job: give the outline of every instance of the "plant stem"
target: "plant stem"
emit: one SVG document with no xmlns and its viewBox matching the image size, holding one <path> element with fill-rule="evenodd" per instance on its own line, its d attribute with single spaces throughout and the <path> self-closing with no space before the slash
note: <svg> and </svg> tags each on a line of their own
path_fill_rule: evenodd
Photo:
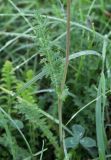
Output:
<svg viewBox="0 0 111 160">
<path fill-rule="evenodd" d="M 59 132 L 60 144 L 61 148 L 63 145 L 63 135 L 62 131 L 63 133 L 62 128 L 62 101 L 58 96 L 58 111 L 59 125 Z"/>
<path fill-rule="evenodd" d="M 67 0 L 67 26 L 66 33 L 67 31 L 66 38 L 66 60 L 64 68 L 64 72 L 63 79 L 61 85 L 61 91 L 63 91 L 65 84 L 67 73 L 69 61 L 69 57 L 70 47 L 70 6 L 71 0 Z"/>
<path fill-rule="evenodd" d="M 67 31 L 66 40 L 66 59 L 64 69 L 63 78 L 61 82 L 61 94 L 62 94 L 65 86 L 65 82 L 66 80 L 68 67 L 69 61 L 70 44 L 70 6 L 71 0 L 67 0 L 67 26 L 66 33 Z M 63 133 L 62 128 L 62 103 L 63 105 L 62 95 L 59 97 L 58 98 L 58 109 L 59 123 L 59 130 L 60 144 L 61 148 L 63 145 L 63 135 L 62 131 Z"/>
</svg>

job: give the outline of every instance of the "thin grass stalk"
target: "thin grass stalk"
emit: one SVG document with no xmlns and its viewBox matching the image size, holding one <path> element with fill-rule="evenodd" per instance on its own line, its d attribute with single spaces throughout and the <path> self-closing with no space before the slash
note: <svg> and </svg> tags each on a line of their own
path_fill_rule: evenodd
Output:
<svg viewBox="0 0 111 160">
<path fill-rule="evenodd" d="M 59 123 L 59 130 L 60 144 L 61 148 L 63 145 L 63 138 L 62 123 L 62 106 L 63 102 L 62 98 L 62 93 L 64 89 L 66 79 L 68 67 L 69 61 L 70 44 L 70 6 L 71 0 L 67 0 L 67 26 L 66 33 L 67 31 L 66 38 L 66 57 L 64 69 L 63 78 L 61 82 L 61 96 L 59 97 L 58 98 L 58 109 Z"/>
</svg>

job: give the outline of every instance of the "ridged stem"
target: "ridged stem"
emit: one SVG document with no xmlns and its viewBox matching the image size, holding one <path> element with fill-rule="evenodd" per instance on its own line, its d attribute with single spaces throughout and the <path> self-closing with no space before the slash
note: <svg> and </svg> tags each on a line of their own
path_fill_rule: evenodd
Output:
<svg viewBox="0 0 111 160">
<path fill-rule="evenodd" d="M 64 69 L 63 78 L 61 82 L 61 94 L 62 94 L 65 86 L 66 79 L 67 75 L 68 66 L 69 62 L 70 45 L 70 6 L 71 0 L 67 0 L 67 24 L 66 33 L 67 31 L 66 38 L 66 57 Z M 60 146 L 63 147 L 63 138 L 62 123 L 62 103 L 63 105 L 62 95 L 60 97 L 58 97 L 58 109 L 59 123 L 59 132 L 60 142 Z"/>
</svg>

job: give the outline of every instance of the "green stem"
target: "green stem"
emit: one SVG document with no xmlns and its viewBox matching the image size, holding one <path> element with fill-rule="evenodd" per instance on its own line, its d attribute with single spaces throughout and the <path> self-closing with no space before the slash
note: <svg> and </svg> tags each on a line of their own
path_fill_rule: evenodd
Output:
<svg viewBox="0 0 111 160">
<path fill-rule="evenodd" d="M 65 85 L 65 84 L 67 73 L 69 61 L 70 44 L 70 6 L 71 0 L 67 0 L 67 28 L 66 33 L 67 31 L 66 40 L 66 59 L 64 69 L 63 78 L 61 82 L 61 95 L 62 96 L 58 97 L 58 109 L 59 123 L 59 130 L 60 144 L 61 148 L 63 145 L 63 135 L 62 131 L 63 133 L 62 128 L 62 103 L 63 105 L 62 95 Z"/>
<path fill-rule="evenodd" d="M 59 132 L 60 144 L 61 148 L 63 145 L 63 137 L 62 124 L 62 101 L 58 96 L 58 111 L 59 125 Z"/>
</svg>

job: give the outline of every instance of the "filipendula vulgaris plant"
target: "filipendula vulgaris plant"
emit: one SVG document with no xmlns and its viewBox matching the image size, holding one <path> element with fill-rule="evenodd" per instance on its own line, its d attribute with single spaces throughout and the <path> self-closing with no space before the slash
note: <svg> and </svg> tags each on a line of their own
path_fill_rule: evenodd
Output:
<svg viewBox="0 0 111 160">
<path fill-rule="evenodd" d="M 37 46 L 39 47 L 39 51 L 41 56 L 41 62 L 43 65 L 44 66 L 43 69 L 45 71 L 46 75 L 46 77 L 50 77 L 51 81 L 56 93 L 58 101 L 58 108 L 59 126 L 59 133 L 60 143 L 61 149 L 63 146 L 63 142 L 62 123 L 62 105 L 68 93 L 68 89 L 66 85 L 65 84 L 67 73 L 68 65 L 69 61 L 69 57 L 70 39 L 70 2 L 71 4 L 70 0 L 67 0 L 67 25 L 66 44 L 66 58 L 64 59 L 62 54 L 58 48 L 58 51 L 54 52 L 54 47 L 56 47 L 57 49 L 56 43 L 52 41 L 48 31 L 48 22 L 47 17 L 45 21 L 42 16 L 40 16 L 37 12 L 36 17 L 36 21 L 37 25 L 36 28 Z"/>
<path fill-rule="evenodd" d="M 34 84 L 32 85 L 31 85 L 20 94 L 20 97 L 27 101 L 28 103 L 29 101 L 32 105 L 36 105 L 36 97 L 32 94 L 37 88 L 35 84 Z M 27 126 L 29 130 L 29 134 L 28 132 L 30 138 L 30 142 L 31 148 L 33 152 L 36 152 L 36 146 L 35 148 L 36 144 L 36 137 L 37 137 L 35 133 L 36 127 L 34 127 L 34 126 L 29 120 L 29 124 L 28 122 Z M 25 77 L 24 76 L 25 80 L 23 83 L 23 81 L 19 81 L 19 83 L 17 83 L 17 86 L 16 91 L 18 92 L 24 85 L 26 83 L 31 80 L 34 75 L 34 74 L 33 70 L 29 69 L 27 72 L 26 70 Z M 15 105 L 18 106 L 18 105 L 19 104 Z"/>
<path fill-rule="evenodd" d="M 27 126 L 29 131 L 25 136 L 29 135 L 30 139 L 31 149 L 35 154 L 37 147 L 37 140 L 36 142 L 37 136 L 37 129 L 39 129 L 42 133 L 43 136 L 46 137 L 53 146 L 55 150 L 55 154 L 58 160 L 60 158 L 59 151 L 59 147 L 56 138 L 51 131 L 50 125 L 48 123 L 46 118 L 39 112 L 39 108 L 37 105 L 36 99 L 33 93 L 35 91 L 36 87 L 35 85 L 30 86 L 18 95 L 18 93 L 20 89 L 26 82 L 31 80 L 34 74 L 32 70 L 29 70 L 25 73 L 26 75 L 24 79 L 26 79 L 24 81 L 18 80 L 17 80 L 13 71 L 12 64 L 11 62 L 7 61 L 3 67 L 2 84 L 0 85 L 0 89 L 4 91 L 6 90 L 6 94 L 4 94 L 3 92 L 3 95 L 1 99 L 5 98 L 5 102 L 3 101 L 2 100 L 2 105 L 5 104 L 7 114 L 11 115 L 14 112 L 12 111 L 16 111 L 16 113 L 20 113 L 20 116 L 23 121 L 22 115 L 24 115 L 24 118 L 28 121 Z M 6 131 L 6 133 L 1 140 L 5 139 L 5 137 L 7 137 L 7 141 L 4 141 L 5 144 L 3 145 L 7 144 L 8 149 L 9 147 L 10 152 L 13 157 L 14 160 L 20 159 L 26 157 L 26 154 L 28 157 L 28 152 L 18 146 L 16 141 L 15 137 L 12 136 L 11 133 L 12 130 L 7 123 L 8 121 L 9 120 L 4 118 L 6 117 L 1 113 L 0 115 L 1 119 L 0 124 L 4 124 L 3 125 Z M 16 102 L 15 99 L 12 101 L 10 101 L 14 103 L 11 104 L 11 108 L 8 112 L 7 106 L 8 107 L 6 100 L 8 96 L 6 95 L 7 94 L 13 99 L 14 97 L 16 98 Z M 22 122 L 22 121 L 18 120 L 20 121 L 16 121 L 16 123 L 21 130 L 24 126 Z M 22 151 L 22 154 L 17 154 L 21 152 L 18 151 Z M 14 96 L 11 95 L 10 92 L 14 94 L 12 95 L 16 95 Z M 6 82 L 9 82 L 10 80 L 10 85 Z M 7 81 L 7 75 L 9 76 Z M 10 68 L 10 70 L 8 69 L 6 68 Z M 22 127 L 21 129 L 21 125 L 22 123 Z M 12 87 L 7 87 L 10 86 Z M 13 88 L 14 86 L 14 90 Z"/>
<path fill-rule="evenodd" d="M 19 130 L 16 128 L 23 129 L 24 127 L 24 126 L 23 122 L 19 119 L 18 118 L 17 110 L 14 106 L 18 104 L 18 102 L 16 96 L 14 96 L 16 91 L 17 91 L 18 85 L 22 84 L 23 82 L 19 80 L 19 82 L 17 79 L 15 75 L 14 69 L 11 61 L 6 61 L 2 69 L 2 72 L 0 86 L 1 93 L 0 102 L 1 106 L 0 111 L 0 127 L 1 129 L 5 129 L 5 131 L 1 133 L 0 142 L 0 144 L 6 148 L 8 148 L 7 149 L 12 157 L 13 157 L 13 160 L 18 160 L 23 159 L 28 156 L 30 155 L 27 150 L 18 145 L 17 142 L 15 131 L 15 130 Z M 33 88 L 34 87 L 30 87 L 28 90 L 26 95 L 28 99 L 33 101 L 34 98 L 30 96 L 31 91 Z M 29 69 L 26 74 L 27 74 L 27 77 L 24 79 L 29 79 L 31 72 Z M 13 115 L 13 119 L 11 118 Z M 9 154 L 8 157 L 9 159 Z M 13 120 L 13 124 L 12 122 Z M 16 127 L 15 125 L 16 123 Z M 13 134 L 14 132 L 14 136 Z"/>
<path fill-rule="evenodd" d="M 1 136 L 1 141 L 2 145 L 3 145 L 8 148 L 10 153 L 13 157 L 14 160 L 16 159 L 16 155 L 17 151 L 16 142 L 15 138 L 13 137 L 11 133 L 11 129 L 8 122 L 7 118 L 1 113 L 3 112 L 0 112 L 0 125 L 1 123 L 0 127 L 5 129 L 5 134 L 4 132 Z M 2 69 L 2 74 L 1 83 L 0 81 L 1 85 L 0 86 L 10 91 L 15 90 L 16 83 L 16 79 L 15 75 L 13 71 L 12 63 L 10 61 L 6 61 Z M 12 110 L 13 110 L 12 106 L 14 105 L 15 101 L 15 99 L 9 95 L 7 95 L 3 92 L 1 92 L 1 98 L 0 96 L 1 101 L 0 103 L 2 108 L 10 115 L 12 114 Z M 2 143 L 2 140 L 5 139 L 4 143 Z"/>
<path fill-rule="evenodd" d="M 25 116 L 25 118 L 28 122 L 29 133 L 30 139 L 31 148 L 34 153 L 38 151 L 36 151 L 38 145 L 37 140 L 38 136 L 40 136 L 39 132 L 37 132 L 38 130 L 39 129 L 42 134 L 43 137 L 48 139 L 49 143 L 50 144 L 54 147 L 56 158 L 59 159 L 60 157 L 59 151 L 59 147 L 55 136 L 53 134 L 51 130 L 51 128 L 49 124 L 48 123 L 47 119 L 39 112 L 39 108 L 36 101 L 36 97 L 33 94 L 36 88 L 36 86 L 34 85 L 30 85 L 29 87 L 19 94 L 19 96 L 22 98 L 18 101 L 20 102 L 16 104 L 16 109 L 18 109 L 19 113 Z M 26 83 L 32 79 L 33 75 L 34 74 L 32 70 L 29 70 L 28 72 L 27 70 L 25 82 L 19 82 L 19 84 L 17 86 L 17 94 L 20 90 L 24 85 Z"/>
</svg>

